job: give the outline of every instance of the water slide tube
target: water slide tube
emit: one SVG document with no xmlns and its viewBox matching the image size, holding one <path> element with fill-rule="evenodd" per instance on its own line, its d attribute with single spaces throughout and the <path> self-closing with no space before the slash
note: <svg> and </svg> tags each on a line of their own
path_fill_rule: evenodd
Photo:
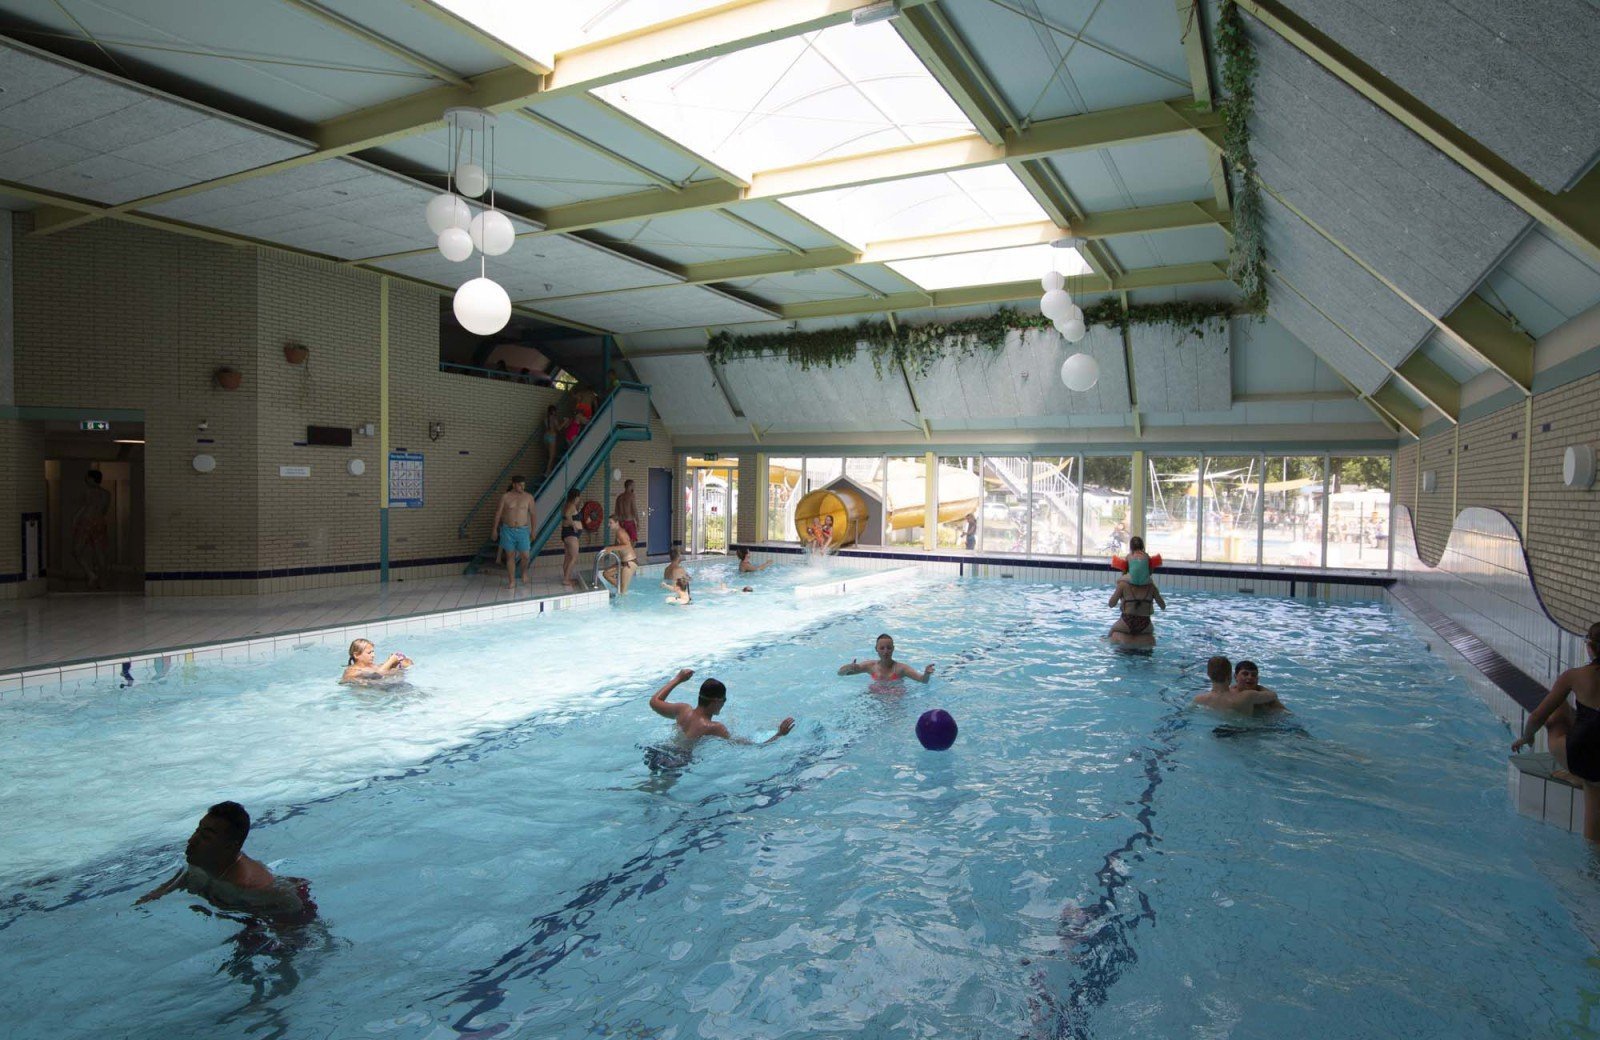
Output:
<svg viewBox="0 0 1600 1040">
<path fill-rule="evenodd" d="M 833 516 L 833 546 L 852 545 L 869 520 L 871 511 L 863 493 L 847 485 L 814 490 L 801 498 L 794 508 L 795 533 L 800 542 L 809 542 L 808 529 L 813 523 L 820 524 L 825 515 Z M 922 464 L 891 461 L 888 485 L 888 526 L 893 530 L 903 530 L 926 525 L 925 470 Z M 938 523 L 957 522 L 981 506 L 982 485 L 978 475 L 953 467 L 939 466 L 939 484 Z"/>
</svg>

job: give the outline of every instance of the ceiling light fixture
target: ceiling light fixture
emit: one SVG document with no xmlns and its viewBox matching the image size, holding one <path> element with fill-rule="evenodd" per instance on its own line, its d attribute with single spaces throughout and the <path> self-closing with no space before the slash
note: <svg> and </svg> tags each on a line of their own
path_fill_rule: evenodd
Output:
<svg viewBox="0 0 1600 1040">
<path fill-rule="evenodd" d="M 854 9 L 851 16 L 852 24 L 856 26 L 861 26 L 898 17 L 900 13 L 895 0 L 883 0 L 883 2 L 877 3 Z"/>
<path fill-rule="evenodd" d="M 1074 303 L 1066 285 L 1066 279 L 1059 271 L 1053 270 L 1043 276 L 1041 283 L 1044 293 L 1040 301 L 1041 313 L 1050 320 L 1067 343 L 1078 343 L 1084 339 L 1087 331 L 1082 309 Z M 1066 358 L 1061 367 L 1061 380 L 1073 392 L 1086 392 L 1098 384 L 1099 366 L 1093 355 L 1080 351 Z M 1066 236 L 1051 243 L 1054 248 L 1076 248 L 1080 240 Z"/>
<path fill-rule="evenodd" d="M 436 235 L 439 252 L 450 262 L 466 262 L 476 250 L 480 257 L 480 274 L 457 288 L 451 308 L 465 329 L 483 337 L 504 329 L 511 315 L 510 299 L 504 288 L 487 276 L 485 257 L 505 255 L 514 245 L 517 231 L 508 217 L 496 208 L 494 181 L 494 114 L 479 108 L 453 107 L 443 113 L 448 133 L 446 177 L 446 191 L 432 198 L 424 211 L 428 228 Z M 487 197 L 483 210 L 475 212 L 462 196 L 475 199 Z"/>
</svg>

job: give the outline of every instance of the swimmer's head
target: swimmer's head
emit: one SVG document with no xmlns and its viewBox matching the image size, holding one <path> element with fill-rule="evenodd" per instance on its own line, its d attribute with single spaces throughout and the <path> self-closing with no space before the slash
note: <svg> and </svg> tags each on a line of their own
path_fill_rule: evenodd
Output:
<svg viewBox="0 0 1600 1040">
<path fill-rule="evenodd" d="M 722 682 L 713 678 L 708 678 L 702 682 L 699 693 L 699 707 L 707 709 L 709 715 L 715 715 L 724 706 L 726 699 L 726 688 Z"/>
<path fill-rule="evenodd" d="M 687 592 L 690 587 L 690 580 L 687 575 L 681 575 L 676 579 L 675 584 L 678 589 Z"/>
<path fill-rule="evenodd" d="M 1600 663 L 1600 622 L 1594 622 L 1588 629 L 1586 639 L 1592 660 Z"/>
<path fill-rule="evenodd" d="M 348 646 L 348 664 L 355 665 L 363 656 L 374 652 L 374 645 L 371 641 L 357 638 Z"/>
<path fill-rule="evenodd" d="M 512 476 L 510 482 L 513 489 L 518 490 L 525 488 L 526 482 L 525 476 L 518 474 Z"/>
<path fill-rule="evenodd" d="M 250 815 L 238 802 L 224 801 L 211 806 L 186 844 L 186 860 L 192 864 L 215 874 L 223 872 L 237 860 L 251 825 Z"/>
<path fill-rule="evenodd" d="M 1145 551 L 1145 544 L 1143 538 L 1139 536 L 1134 536 L 1129 539 L 1129 552 Z"/>
<path fill-rule="evenodd" d="M 669 562 L 676 563 L 681 560 L 682 552 L 678 546 L 673 546 L 669 551 Z"/>
<path fill-rule="evenodd" d="M 891 659 L 894 651 L 894 641 L 892 637 L 886 633 L 879 635 L 875 643 L 875 651 L 881 659 L 886 660 Z"/>
<path fill-rule="evenodd" d="M 1232 673 L 1232 667 L 1230 661 L 1226 657 L 1218 655 L 1210 658 L 1207 663 L 1207 675 L 1209 680 L 1215 683 L 1226 683 L 1230 680 Z"/>
<path fill-rule="evenodd" d="M 1255 685 L 1259 678 L 1259 668 L 1252 660 L 1241 660 L 1234 667 L 1234 678 L 1240 685 Z"/>
<path fill-rule="evenodd" d="M 736 551 L 737 558 L 743 562 L 749 556 L 749 549 L 740 546 Z"/>
</svg>

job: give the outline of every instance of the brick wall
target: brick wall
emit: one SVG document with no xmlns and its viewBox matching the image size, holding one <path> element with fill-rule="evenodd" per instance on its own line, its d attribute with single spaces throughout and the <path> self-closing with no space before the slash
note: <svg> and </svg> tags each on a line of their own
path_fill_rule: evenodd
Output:
<svg viewBox="0 0 1600 1040">
<path fill-rule="evenodd" d="M 1562 482 L 1562 460 L 1565 447 L 1581 443 L 1600 451 L 1600 375 L 1593 375 L 1537 396 L 1534 401 L 1530 485 L 1530 503 L 1527 542 L 1534 580 L 1549 611 L 1567 630 L 1581 632 L 1600 617 L 1600 559 L 1595 548 L 1600 539 L 1600 486 L 1584 491 L 1567 488 Z"/>
<path fill-rule="evenodd" d="M 1455 516 L 1453 505 L 1455 429 L 1420 441 L 1419 467 L 1424 472 L 1435 472 L 1436 484 L 1434 492 L 1418 490 L 1416 509 L 1416 542 L 1420 557 L 1430 565 L 1436 565 L 1444 552 Z"/>
<path fill-rule="evenodd" d="M 1474 506 L 1493 509 L 1503 513 L 1519 530 L 1521 523 L 1525 412 L 1525 404 L 1520 403 L 1461 426 L 1458 468 L 1457 512 Z"/>
<path fill-rule="evenodd" d="M 1395 454 L 1393 485 L 1396 505 L 1404 506 L 1415 515 L 1416 507 L 1418 446 L 1413 442 L 1399 448 Z"/>
<path fill-rule="evenodd" d="M 736 534 L 736 541 L 751 543 L 763 541 L 759 521 L 759 507 L 766 490 L 759 478 L 758 456 L 753 453 L 740 457 L 738 476 L 739 485 L 738 506 L 738 530 Z"/>
</svg>

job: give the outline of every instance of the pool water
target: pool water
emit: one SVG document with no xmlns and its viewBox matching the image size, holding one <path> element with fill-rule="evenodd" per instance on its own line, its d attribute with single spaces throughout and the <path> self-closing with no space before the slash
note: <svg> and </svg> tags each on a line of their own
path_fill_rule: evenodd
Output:
<svg viewBox="0 0 1600 1040">
<path fill-rule="evenodd" d="M 342 658 L 317 648 L 250 672 L 204 667 L 125 690 L 92 686 L 4 705 L 0 1031 L 20 1036 L 395 1037 L 1483 1037 L 1584 1035 L 1600 993 L 1596 959 L 1558 893 L 1595 884 L 1582 841 L 1514 815 L 1506 799 L 1505 731 L 1388 608 L 1196 594 L 1171 595 L 1153 656 L 1110 650 L 1105 588 L 923 577 L 841 598 L 798 600 L 791 588 L 819 577 L 800 566 L 754 576 L 755 595 L 699 596 L 693 608 L 667 607 L 648 583 L 613 610 L 448 631 L 404 640 L 418 664 L 409 689 L 387 695 L 333 686 Z M 310 878 L 323 921 L 277 940 L 191 909 L 183 894 L 134 910 L 131 900 L 171 872 L 204 805 L 233 796 L 259 817 L 246 850 L 279 871 Z M 671 725 L 648 711 L 648 695 L 682 665 L 726 682 L 730 729 L 762 740 L 789 714 L 796 730 L 770 746 L 703 745 L 685 770 L 654 773 L 645 762 Z M 1210 652 L 1255 658 L 1300 729 L 1267 733 L 1189 708 Z M 932 685 L 872 691 L 865 677 L 836 677 L 839 663 L 869 656 L 878 631 L 894 633 L 902 661 L 940 665 Z M 912 734 L 917 715 L 938 705 L 962 727 L 950 753 L 924 752 Z"/>
</svg>

